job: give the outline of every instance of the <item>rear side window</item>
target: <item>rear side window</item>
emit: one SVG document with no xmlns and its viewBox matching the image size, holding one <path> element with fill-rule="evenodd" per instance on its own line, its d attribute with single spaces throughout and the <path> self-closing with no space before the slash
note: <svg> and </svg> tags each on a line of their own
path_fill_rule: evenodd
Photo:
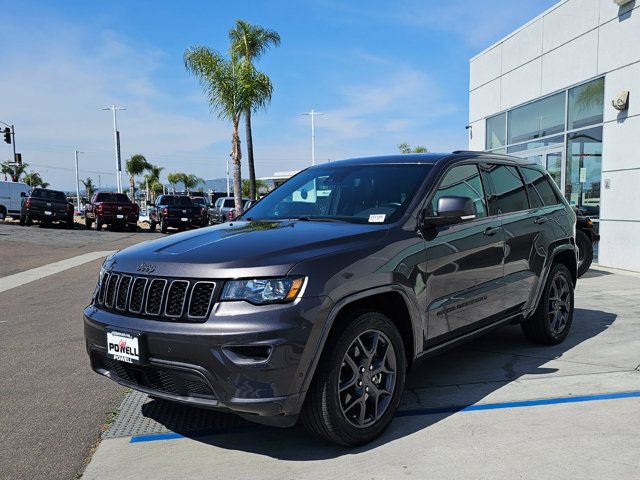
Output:
<svg viewBox="0 0 640 480">
<path fill-rule="evenodd" d="M 476 218 L 487 217 L 487 211 L 485 197 L 482 183 L 477 166 L 471 164 L 455 166 L 447 172 L 440 183 L 436 192 L 431 201 L 431 207 L 433 212 L 437 212 L 437 208 L 438 200 L 444 196 L 463 196 L 471 198 L 476 208 Z"/>
<path fill-rule="evenodd" d="M 116 193 L 105 192 L 101 193 L 98 193 L 96 197 L 96 202 L 128 203 L 130 202 L 129 198 L 126 194 L 122 193 Z"/>
<path fill-rule="evenodd" d="M 508 165 L 489 165 L 487 169 L 493 188 L 493 196 L 496 205 L 497 213 L 502 214 L 530 209 L 525 187 L 516 168 Z"/>
<path fill-rule="evenodd" d="M 552 186 L 548 177 L 541 171 L 537 169 L 525 167 L 521 168 L 526 182 L 529 194 L 529 197 L 533 207 L 555 205 L 560 203 Z"/>
<path fill-rule="evenodd" d="M 228 199 L 224 201 L 224 207 L 222 208 L 233 208 L 235 205 L 235 203 L 233 199 Z"/>
<path fill-rule="evenodd" d="M 34 189 L 31 196 L 35 198 L 40 198 L 50 200 L 65 202 L 67 201 L 66 196 L 63 192 L 50 190 L 40 189 Z"/>
</svg>

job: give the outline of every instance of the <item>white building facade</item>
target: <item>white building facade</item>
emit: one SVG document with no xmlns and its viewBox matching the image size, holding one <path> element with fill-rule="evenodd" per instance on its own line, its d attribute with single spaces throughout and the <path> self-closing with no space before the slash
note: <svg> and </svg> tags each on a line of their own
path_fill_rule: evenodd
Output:
<svg viewBox="0 0 640 480">
<path fill-rule="evenodd" d="M 530 158 L 546 167 L 569 201 L 594 220 L 601 236 L 597 261 L 603 266 L 640 271 L 640 1 L 616 0 L 564 0 L 470 60 L 470 86 L 469 101 L 470 149 L 492 151 Z M 617 110 L 611 102 L 619 98 Z"/>
</svg>

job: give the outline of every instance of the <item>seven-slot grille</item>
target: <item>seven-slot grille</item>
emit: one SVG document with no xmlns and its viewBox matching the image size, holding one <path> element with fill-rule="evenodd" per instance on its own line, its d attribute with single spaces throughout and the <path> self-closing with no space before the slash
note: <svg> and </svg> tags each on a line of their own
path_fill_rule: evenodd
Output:
<svg viewBox="0 0 640 480">
<path fill-rule="evenodd" d="M 215 291 L 215 282 L 207 281 L 135 276 L 113 272 L 107 272 L 101 280 L 101 287 L 96 298 L 96 303 L 101 307 L 108 310 L 132 314 L 144 317 L 152 317 L 159 320 L 171 320 L 202 321 L 206 320 L 212 305 Z"/>
</svg>

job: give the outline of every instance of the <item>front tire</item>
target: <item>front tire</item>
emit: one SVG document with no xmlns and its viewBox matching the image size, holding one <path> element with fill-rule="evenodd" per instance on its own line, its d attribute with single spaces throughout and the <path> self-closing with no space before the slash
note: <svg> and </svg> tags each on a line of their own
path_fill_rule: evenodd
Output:
<svg viewBox="0 0 640 480">
<path fill-rule="evenodd" d="M 593 245 L 587 234 L 579 230 L 576 233 L 576 245 L 578 249 L 578 277 L 581 277 L 590 267 L 593 260 Z"/>
<path fill-rule="evenodd" d="M 367 312 L 353 317 L 352 322 L 347 325 L 342 332 L 328 341 L 317 369 L 310 389 L 307 394 L 301 417 L 303 423 L 310 432 L 329 441 L 346 446 L 356 446 L 370 442 L 382 434 L 392 420 L 400 402 L 404 386 L 406 371 L 406 359 L 404 345 L 398 329 L 389 318 L 378 312 Z"/>
<path fill-rule="evenodd" d="M 546 345 L 553 345 L 561 343 L 568 335 L 572 322 L 574 310 L 574 286 L 570 272 L 563 264 L 557 264 L 550 272 L 539 304 L 534 314 L 522 323 L 522 329 L 525 336 L 534 343 Z"/>
</svg>

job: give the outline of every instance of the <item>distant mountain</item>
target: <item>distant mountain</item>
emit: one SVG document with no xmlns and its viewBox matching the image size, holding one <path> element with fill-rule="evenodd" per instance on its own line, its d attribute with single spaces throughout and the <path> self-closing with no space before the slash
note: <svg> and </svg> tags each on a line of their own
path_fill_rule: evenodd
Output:
<svg viewBox="0 0 640 480">
<path fill-rule="evenodd" d="M 227 187 L 226 178 L 220 178 L 216 179 L 205 180 L 204 185 L 198 185 L 198 189 L 202 188 L 202 190 L 206 192 L 206 191 L 211 190 L 215 192 L 227 192 Z M 230 179 L 230 186 L 232 189 L 232 182 Z"/>
</svg>

